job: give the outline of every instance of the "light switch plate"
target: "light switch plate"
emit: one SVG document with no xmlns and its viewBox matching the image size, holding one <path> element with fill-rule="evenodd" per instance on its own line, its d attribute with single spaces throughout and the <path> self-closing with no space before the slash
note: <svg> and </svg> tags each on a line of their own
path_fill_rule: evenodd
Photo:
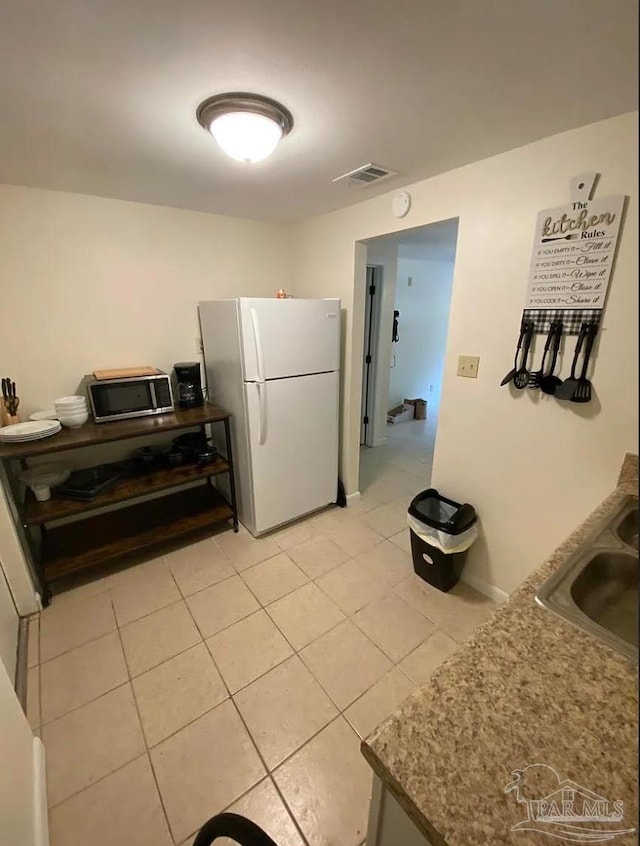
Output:
<svg viewBox="0 0 640 846">
<path fill-rule="evenodd" d="M 479 360 L 479 356 L 470 356 L 460 355 L 458 359 L 457 375 L 462 377 L 471 378 L 477 378 L 478 372 Z"/>
</svg>

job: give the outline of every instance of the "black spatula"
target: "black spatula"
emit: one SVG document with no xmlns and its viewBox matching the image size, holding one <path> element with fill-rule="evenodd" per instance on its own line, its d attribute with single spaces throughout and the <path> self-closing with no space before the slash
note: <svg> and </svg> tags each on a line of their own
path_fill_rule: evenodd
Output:
<svg viewBox="0 0 640 846">
<path fill-rule="evenodd" d="M 591 400 L 592 388 L 591 382 L 586 375 L 592 350 L 597 332 L 597 327 L 595 323 L 591 323 L 588 327 L 584 354 L 582 370 L 573 394 L 570 398 L 571 401 L 577 403 L 586 403 Z"/>
<path fill-rule="evenodd" d="M 554 374 L 558 356 L 563 330 L 563 323 L 558 321 L 556 324 L 556 329 L 553 343 L 551 365 L 548 373 L 540 378 L 540 388 L 545 394 L 554 395 L 558 387 L 562 384 L 562 380 Z"/>
<path fill-rule="evenodd" d="M 582 348 L 589 323 L 582 323 L 576 344 L 571 369 L 571 373 L 569 378 L 565 379 L 555 392 L 555 398 L 562 400 L 570 400 L 574 393 L 577 385 L 578 380 L 576 376 L 576 371 L 578 359 Z"/>
<path fill-rule="evenodd" d="M 501 386 L 506 385 L 513 380 L 517 369 L 518 361 L 518 354 L 521 348 L 524 335 L 526 329 L 527 321 L 523 321 L 521 324 L 520 333 L 514 358 L 514 366 L 505 376 L 500 383 Z"/>
</svg>

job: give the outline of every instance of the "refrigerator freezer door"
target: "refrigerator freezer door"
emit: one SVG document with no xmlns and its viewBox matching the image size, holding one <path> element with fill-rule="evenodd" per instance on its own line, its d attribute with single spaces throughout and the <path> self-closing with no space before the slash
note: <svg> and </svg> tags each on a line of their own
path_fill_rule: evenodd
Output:
<svg viewBox="0 0 640 846">
<path fill-rule="evenodd" d="M 338 462 L 338 372 L 333 372 L 259 383 L 245 383 L 246 406 L 248 411 L 253 493 L 254 525 L 250 527 L 254 534 L 259 534 L 336 501 Z"/>
<path fill-rule="evenodd" d="M 309 299 L 268 299 L 240 298 L 241 329 L 243 352 L 244 381 L 253 382 L 339 370 L 340 299 L 313 300 Z"/>
</svg>

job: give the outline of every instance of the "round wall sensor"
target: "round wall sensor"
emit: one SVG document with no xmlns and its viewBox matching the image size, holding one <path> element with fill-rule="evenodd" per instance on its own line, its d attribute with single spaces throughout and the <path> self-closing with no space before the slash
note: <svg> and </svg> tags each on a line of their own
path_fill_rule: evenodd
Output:
<svg viewBox="0 0 640 846">
<path fill-rule="evenodd" d="M 393 197 L 392 204 L 392 212 L 395 217 L 400 218 L 404 217 L 409 211 L 411 204 L 411 197 L 409 193 L 405 191 L 400 191 Z"/>
</svg>

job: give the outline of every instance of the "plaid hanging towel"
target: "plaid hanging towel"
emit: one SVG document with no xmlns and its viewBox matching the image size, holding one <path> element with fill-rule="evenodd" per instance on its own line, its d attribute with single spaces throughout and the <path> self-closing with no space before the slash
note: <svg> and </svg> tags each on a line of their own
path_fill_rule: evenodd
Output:
<svg viewBox="0 0 640 846">
<path fill-rule="evenodd" d="M 534 332 L 538 334 L 544 334 L 548 332 L 552 322 L 561 321 L 563 325 L 563 331 L 565 335 L 579 335 L 582 323 L 595 323 L 598 328 L 603 309 L 525 309 L 522 316 L 522 320 L 531 320 L 534 324 Z"/>
</svg>

